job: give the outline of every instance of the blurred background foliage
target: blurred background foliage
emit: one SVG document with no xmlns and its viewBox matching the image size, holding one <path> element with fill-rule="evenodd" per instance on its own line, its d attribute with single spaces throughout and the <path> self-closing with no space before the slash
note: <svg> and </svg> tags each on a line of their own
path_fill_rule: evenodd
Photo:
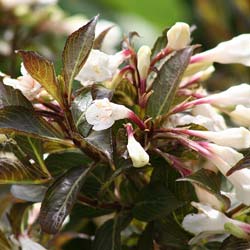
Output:
<svg viewBox="0 0 250 250">
<path fill-rule="evenodd" d="M 142 0 L 138 1 L 132 0 L 121 1 L 115 0 L 59 0 L 55 10 L 54 6 L 47 6 L 38 10 L 33 7 L 28 10 L 23 6 L 14 10 L 0 8 L 0 70 L 5 73 L 15 76 L 19 75 L 19 69 L 20 61 L 14 53 L 14 49 L 33 49 L 54 60 L 57 68 L 60 68 L 60 53 L 62 51 L 67 32 L 60 32 L 56 26 L 47 30 L 43 28 L 43 23 L 49 19 L 56 20 L 60 23 L 60 19 L 72 16 L 82 16 L 86 18 L 90 18 L 98 13 L 101 15 L 101 19 L 106 19 L 118 24 L 121 28 L 124 35 L 131 31 L 138 31 L 141 37 L 137 40 L 138 44 L 146 43 L 145 44 L 151 45 L 164 28 L 168 27 L 179 21 L 183 21 L 196 26 L 193 36 L 194 42 L 203 46 L 196 51 L 212 48 L 220 42 L 231 38 L 241 33 L 249 33 L 250 29 L 250 0 L 244 0 L 147 0 Z M 220 73 L 216 73 L 209 81 L 208 89 L 214 90 L 227 88 L 227 86 L 242 82 L 250 82 L 250 74 L 248 69 L 239 65 L 229 65 L 231 66 L 216 65 Z M 0 7 L 2 2 L 6 2 L 6 0 L 0 0 Z M 34 15 L 28 15 L 29 11 Z M 64 25 L 62 22 L 62 29 Z"/>
</svg>

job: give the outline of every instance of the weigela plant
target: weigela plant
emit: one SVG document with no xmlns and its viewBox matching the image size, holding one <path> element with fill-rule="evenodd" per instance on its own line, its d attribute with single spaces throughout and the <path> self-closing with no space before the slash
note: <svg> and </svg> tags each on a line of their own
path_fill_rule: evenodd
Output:
<svg viewBox="0 0 250 250">
<path fill-rule="evenodd" d="M 56 73 L 52 61 L 34 52 L 20 49 L 16 52 L 22 58 L 21 75 L 16 79 L 2 73 L 0 85 L 0 131 L 1 135 L 0 168 L 0 184 L 11 184 L 10 190 L 3 197 L 3 204 L 0 210 L 5 219 L 0 228 L 0 244 L 4 249 L 82 249 L 105 250 L 137 249 L 141 250 L 166 249 L 236 249 L 240 243 L 245 249 L 250 249 L 250 209 L 250 176 L 248 150 L 250 146 L 249 116 L 250 102 L 250 85 L 246 83 L 237 84 L 221 92 L 208 93 L 202 84 L 216 70 L 212 63 L 240 63 L 249 67 L 250 35 L 244 34 L 224 42 L 205 52 L 196 53 L 197 45 L 191 45 L 191 32 L 188 24 L 179 22 L 163 32 L 152 48 L 144 45 L 137 49 L 133 46 L 134 32 L 124 38 L 120 51 L 111 55 L 100 50 L 103 40 L 110 29 L 96 37 L 95 30 L 98 20 L 97 16 L 67 37 L 62 56 L 62 71 Z"/>
</svg>

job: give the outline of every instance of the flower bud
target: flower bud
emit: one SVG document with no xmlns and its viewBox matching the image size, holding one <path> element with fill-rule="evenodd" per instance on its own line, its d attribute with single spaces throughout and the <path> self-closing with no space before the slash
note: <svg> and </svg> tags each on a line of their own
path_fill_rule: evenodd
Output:
<svg viewBox="0 0 250 250">
<path fill-rule="evenodd" d="M 173 50 L 180 50 L 186 47 L 190 42 L 190 29 L 189 25 L 183 22 L 178 22 L 168 30 L 167 34 L 168 42 L 167 47 Z"/>
<path fill-rule="evenodd" d="M 127 124 L 126 126 L 128 137 L 128 142 L 127 147 L 128 153 L 132 161 L 134 167 L 142 167 L 148 164 L 149 162 L 149 156 L 139 142 L 138 143 L 134 137 L 132 128 L 131 124 Z"/>
<path fill-rule="evenodd" d="M 224 64 L 233 63 L 238 63 L 242 64 L 246 66 L 250 66 L 250 34 L 242 34 L 228 41 L 223 42 L 219 44 L 214 48 L 199 54 L 194 55 L 191 59 L 191 62 L 215 62 Z"/>
<path fill-rule="evenodd" d="M 241 128 L 231 128 L 216 132 L 212 131 L 210 131 L 188 130 L 187 133 L 191 135 L 200 137 L 208 140 L 222 146 L 232 147 L 237 149 L 241 149 L 250 147 L 250 131 L 243 127 L 239 127 Z"/>
<path fill-rule="evenodd" d="M 246 114 L 250 114 L 250 108 L 246 107 L 242 105 L 237 105 L 234 111 L 230 112 L 230 114 L 229 115 L 232 121 L 239 125 L 247 127 L 250 127 L 250 116 Z"/>
<path fill-rule="evenodd" d="M 138 51 L 137 56 L 137 66 L 140 76 L 141 80 L 145 80 L 147 78 L 148 72 L 150 65 L 151 50 L 150 47 L 144 45 L 143 47 L 142 45 Z"/>
</svg>

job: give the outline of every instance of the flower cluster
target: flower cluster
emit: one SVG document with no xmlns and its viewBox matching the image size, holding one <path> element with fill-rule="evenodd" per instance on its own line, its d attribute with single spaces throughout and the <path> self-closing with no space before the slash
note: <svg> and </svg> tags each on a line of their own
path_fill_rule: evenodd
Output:
<svg viewBox="0 0 250 250">
<path fill-rule="evenodd" d="M 1 87 L 21 90 L 23 96 L 17 91 L 25 101 L 20 110 L 28 109 L 27 102 L 34 106 L 26 112 L 24 118 L 14 112 L 19 103 L 5 104 L 10 98 L 4 99 L 0 104 L 10 113 L 22 121 L 28 116 L 27 124 L 16 127 L 9 116 L 3 130 L 26 135 L 30 144 L 29 152 L 25 156 L 28 171 L 30 166 L 38 163 L 40 172 L 45 176 L 39 178 L 40 183 L 57 180 L 48 189 L 41 207 L 41 213 L 39 220 L 43 230 L 50 233 L 57 233 L 73 205 L 70 200 L 78 199 L 85 204 L 101 209 L 114 209 L 117 214 L 129 210 L 136 219 L 163 223 L 167 215 L 167 209 L 171 207 L 173 214 L 178 213 L 178 199 L 170 205 L 166 201 L 176 183 L 188 181 L 196 197 L 188 198 L 185 203 L 187 214 L 178 214 L 174 219 L 181 218 L 183 229 L 195 235 L 188 244 L 199 244 L 200 239 L 206 241 L 218 239 L 214 236 L 220 234 L 223 240 L 230 235 L 243 239 L 250 239 L 250 226 L 245 209 L 250 207 L 250 170 L 245 163 L 250 145 L 250 84 L 244 83 L 238 84 L 218 93 L 209 93 L 204 87 L 203 82 L 209 79 L 217 67 L 212 63 L 239 63 L 250 67 L 250 34 L 244 34 L 219 44 L 214 48 L 204 52 L 194 54 L 195 46 L 191 45 L 191 30 L 188 24 L 179 22 L 166 31 L 163 41 L 152 49 L 144 44 L 137 50 L 132 46 L 133 35 L 124 38 L 121 51 L 110 55 L 95 46 L 97 39 L 94 32 L 97 18 L 94 18 L 68 37 L 63 54 L 63 72 L 57 77 L 51 62 L 32 52 L 19 51 L 22 57 L 21 76 L 15 79 L 3 74 Z M 69 167 L 68 175 L 62 170 L 48 171 L 44 159 L 56 153 L 65 154 L 65 148 L 71 153 L 75 153 L 87 158 L 86 162 L 93 161 L 86 169 Z M 89 172 L 98 180 L 98 197 L 101 202 L 112 199 L 104 204 L 92 198 L 78 195 Z M 60 195 L 65 195 L 65 200 L 58 202 L 58 207 L 51 205 L 58 197 L 53 188 L 58 188 Z M 35 136 L 44 146 L 44 153 L 40 153 L 31 138 Z M 24 234 L 18 238 L 21 246 L 29 245 L 31 240 Z M 101 176 L 93 172 L 95 167 L 103 169 L 105 165 L 110 172 Z M 124 196 L 123 185 L 127 188 L 128 194 L 132 188 L 139 195 Z M 173 183 L 169 183 L 171 178 L 168 167 L 178 176 Z M 21 165 L 17 157 L 12 159 L 17 167 Z M 189 213 L 194 207 L 198 209 L 197 213 Z M 148 210 L 141 216 L 141 207 Z M 146 194 L 150 191 L 154 192 L 154 187 L 159 193 Z M 55 218 L 49 218 L 52 212 L 56 214 Z M 45 143 L 54 139 L 53 144 Z M 65 146 L 58 150 L 60 143 Z M 79 46 L 79 54 L 74 51 Z M 112 225 L 120 224 L 112 220 Z M 7 159 L 10 154 L 4 154 Z M 61 203 L 67 206 L 61 208 Z M 33 126 L 29 119 L 34 121 Z M 84 40 L 78 41 L 82 36 Z"/>
</svg>

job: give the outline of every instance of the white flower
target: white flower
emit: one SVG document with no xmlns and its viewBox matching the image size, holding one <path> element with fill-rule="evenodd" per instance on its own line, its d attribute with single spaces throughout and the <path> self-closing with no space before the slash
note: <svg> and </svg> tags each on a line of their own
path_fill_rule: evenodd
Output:
<svg viewBox="0 0 250 250">
<path fill-rule="evenodd" d="M 210 131 L 188 130 L 188 134 L 196 136 L 201 137 L 215 143 L 219 145 L 224 146 L 232 147 L 238 149 L 246 148 L 250 147 L 250 131 L 243 127 L 239 127 L 241 128 L 231 128 L 216 132 L 212 131 Z"/>
<path fill-rule="evenodd" d="M 229 147 L 221 146 L 215 144 L 209 143 L 203 143 L 203 146 L 208 149 L 211 153 L 211 155 L 207 157 L 211 162 L 215 164 L 222 174 L 226 176 L 226 174 L 231 168 L 232 167 L 244 157 L 243 154 L 240 153 L 233 149 Z M 242 169 L 235 172 L 229 176 L 227 176 L 227 178 L 233 185 L 235 189 L 237 199 L 247 205 L 250 205 L 250 169 Z"/>
<path fill-rule="evenodd" d="M 225 64 L 232 63 L 240 63 L 246 66 L 250 66 L 250 34 L 242 34 L 228 41 L 223 42 L 219 44 L 214 48 L 199 54 L 194 55 L 191 60 L 191 61 L 196 62 L 216 62 Z"/>
<path fill-rule="evenodd" d="M 213 94 L 207 97 L 203 98 L 205 100 L 214 105 L 217 105 L 222 107 L 238 105 L 250 105 L 250 85 L 245 83 L 242 83 L 242 84 L 234 86 L 231 87 L 226 90 L 216 94 Z"/>
<path fill-rule="evenodd" d="M 174 50 L 180 50 L 186 47 L 190 42 L 190 29 L 189 25 L 183 22 L 178 22 L 170 28 L 167 33 L 168 42 L 167 47 Z"/>
<path fill-rule="evenodd" d="M 226 129 L 227 127 L 223 116 L 219 114 L 218 113 L 210 104 L 201 104 L 203 105 L 198 105 L 193 108 L 191 113 L 197 117 L 200 116 L 198 115 L 208 118 L 213 124 L 209 127 L 212 127 L 212 129 L 207 129 L 214 131 L 218 131 Z M 198 122 L 197 124 L 199 124 Z"/>
<path fill-rule="evenodd" d="M 237 105 L 235 109 L 232 112 L 231 111 L 229 115 L 233 122 L 234 122 L 239 125 L 246 126 L 244 127 L 249 127 L 250 125 L 250 108 L 242 105 Z"/>
<path fill-rule="evenodd" d="M 9 9 L 14 8 L 20 6 L 27 5 L 38 4 L 42 4 L 46 5 L 49 4 L 53 4 L 57 3 L 57 0 L 0 0 L 0 6 L 1 4 L 4 8 Z"/>
<path fill-rule="evenodd" d="M 11 78 L 7 76 L 3 78 L 3 82 L 4 84 L 12 87 L 15 89 L 19 89 L 27 99 L 32 100 L 40 93 L 41 89 L 41 85 L 29 75 L 25 68 L 23 64 L 21 64 L 21 70 L 22 76 L 21 76 L 16 79 Z"/>
<path fill-rule="evenodd" d="M 143 45 L 145 46 L 141 46 L 137 53 L 137 66 L 141 80 L 145 80 L 147 78 L 148 72 L 150 65 L 151 50 L 149 46 Z"/>
<path fill-rule="evenodd" d="M 231 223 L 248 233 L 250 230 L 250 224 L 249 224 L 232 219 L 228 217 L 220 211 L 216 210 L 211 207 L 210 206 L 201 204 L 202 203 L 191 202 L 192 205 L 198 209 L 201 213 L 195 214 L 189 214 L 185 216 L 182 225 L 185 230 L 197 235 L 203 232 L 219 233 L 223 233 L 226 232 L 224 225 L 227 223 Z"/>
<path fill-rule="evenodd" d="M 124 119 L 129 117 L 132 112 L 132 111 L 125 107 L 126 106 L 116 104 L 111 102 L 106 98 L 102 99 L 98 99 L 93 101 L 93 102 L 88 108 L 86 112 L 86 119 L 89 124 L 93 125 L 93 129 L 97 131 L 106 129 L 112 126 L 116 120 Z"/>
<path fill-rule="evenodd" d="M 138 141 L 134 138 L 132 126 L 131 124 L 127 124 L 126 127 L 128 135 L 128 142 L 127 147 L 128 153 L 132 161 L 134 167 L 142 167 L 148 164 L 149 162 L 149 156 L 147 153 Z"/>
<path fill-rule="evenodd" d="M 117 53 L 114 55 L 109 55 L 97 50 L 92 49 L 90 53 L 88 58 L 86 62 L 83 66 L 79 73 L 75 78 L 76 80 L 80 81 L 83 86 L 87 86 L 90 85 L 95 82 L 100 82 L 111 79 L 115 74 L 117 71 L 120 64 L 127 58 L 127 54 L 126 51 L 122 51 Z"/>
<path fill-rule="evenodd" d="M 178 113 L 170 116 L 168 120 L 168 124 L 164 127 L 174 127 L 187 125 L 192 123 L 200 125 L 208 129 L 209 130 L 218 130 L 216 125 L 215 122 L 211 119 L 207 117 L 200 115 L 194 116 L 187 114 Z"/>
</svg>

